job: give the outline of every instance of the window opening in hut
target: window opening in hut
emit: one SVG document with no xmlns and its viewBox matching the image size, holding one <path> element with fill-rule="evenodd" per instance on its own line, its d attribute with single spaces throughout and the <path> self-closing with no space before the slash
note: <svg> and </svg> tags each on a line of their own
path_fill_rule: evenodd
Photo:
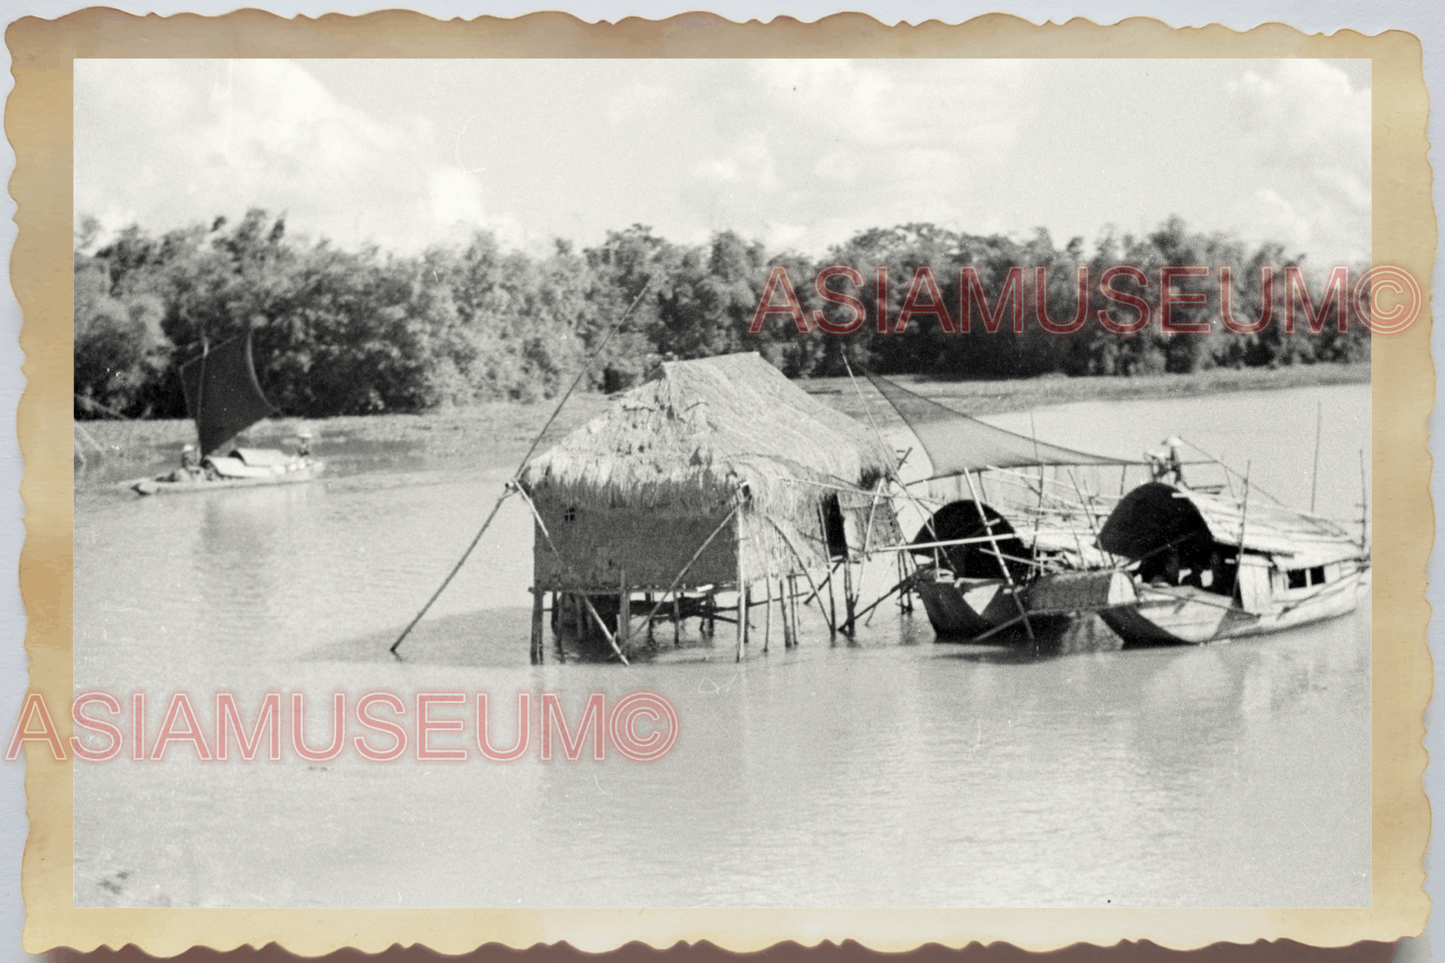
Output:
<svg viewBox="0 0 1445 963">
<path fill-rule="evenodd" d="M 1326 579 L 1324 566 L 1316 566 L 1306 569 L 1287 570 L 1286 575 L 1288 589 L 1301 589 L 1324 584 Z"/>
<path fill-rule="evenodd" d="M 577 510 L 575 506 L 570 506 L 565 508 L 563 514 L 563 520 L 568 523 L 575 522 L 577 515 Z"/>
<path fill-rule="evenodd" d="M 825 529 L 824 533 L 830 558 L 841 558 L 847 555 L 847 540 L 843 517 L 838 497 L 830 494 L 825 499 L 823 506 Z"/>
</svg>

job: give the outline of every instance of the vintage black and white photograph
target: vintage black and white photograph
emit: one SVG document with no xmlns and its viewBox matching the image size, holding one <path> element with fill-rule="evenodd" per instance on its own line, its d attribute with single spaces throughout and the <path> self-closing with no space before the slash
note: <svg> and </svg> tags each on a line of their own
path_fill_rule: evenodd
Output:
<svg viewBox="0 0 1445 963">
<path fill-rule="evenodd" d="M 1371 69 L 1369 60 L 76 59 L 74 67 L 74 903 L 75 907 L 798 907 L 1062 908 L 1371 906 L 1371 334 L 1397 322 L 1411 278 L 1371 266 Z"/>
</svg>

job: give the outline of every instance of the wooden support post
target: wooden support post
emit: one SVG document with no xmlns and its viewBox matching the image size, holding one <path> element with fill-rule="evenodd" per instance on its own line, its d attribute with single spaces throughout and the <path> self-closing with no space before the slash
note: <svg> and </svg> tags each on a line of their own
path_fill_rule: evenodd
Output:
<svg viewBox="0 0 1445 963">
<path fill-rule="evenodd" d="M 792 649 L 795 643 L 791 613 L 792 603 L 792 577 L 788 576 L 780 579 L 780 612 L 782 620 L 782 630 L 785 650 Z"/>
<path fill-rule="evenodd" d="M 536 524 L 536 530 L 541 533 L 551 551 L 566 572 L 571 573 L 571 567 L 567 560 L 560 552 L 553 541 L 540 513 L 528 493 L 521 486 L 514 486 L 512 490 L 520 495 L 531 511 Z M 582 600 L 615 654 L 624 665 L 629 664 L 614 635 L 609 631 L 587 595 L 583 593 Z M 401 638 L 394 644 L 399 646 Z"/>
<path fill-rule="evenodd" d="M 682 621 L 680 611 L 680 604 L 677 596 L 673 593 L 672 600 L 672 612 L 674 628 L 674 648 L 680 647 L 680 625 Z"/>
<path fill-rule="evenodd" d="M 617 639 L 619 646 L 624 646 L 629 642 L 630 631 L 631 613 L 630 609 L 631 593 L 626 581 L 625 571 L 620 576 L 621 585 L 619 596 L 619 606 L 617 620 Z"/>
<path fill-rule="evenodd" d="M 793 647 L 797 648 L 799 644 L 799 624 L 798 613 L 800 606 L 797 596 L 798 590 L 795 576 L 790 576 L 789 580 L 790 596 L 791 620 L 793 640 Z"/>
<path fill-rule="evenodd" d="M 790 550 L 803 574 L 807 579 L 812 590 L 812 594 L 808 598 L 815 600 L 820 613 L 828 624 L 831 638 L 836 634 L 836 624 L 829 617 L 828 612 L 824 609 L 818 586 L 814 581 L 803 557 L 786 533 L 777 522 L 769 518 L 768 520 Z"/>
<path fill-rule="evenodd" d="M 773 603 L 771 575 L 764 578 L 765 594 L 765 617 L 763 651 L 765 654 L 769 651 Z"/>
<path fill-rule="evenodd" d="M 850 636 L 854 635 L 856 631 L 855 620 L 856 601 L 854 596 L 851 573 L 852 565 L 851 560 L 845 557 L 843 564 L 844 580 L 845 608 L 847 619 L 843 626 L 843 631 Z"/>
<path fill-rule="evenodd" d="M 532 589 L 533 599 L 531 629 L 531 664 L 536 665 L 544 664 L 543 633 L 543 591 L 540 585 L 534 584 Z"/>
<path fill-rule="evenodd" d="M 746 643 L 747 621 L 747 587 L 742 581 L 740 572 L 738 591 L 738 617 L 736 623 L 736 661 L 741 662 L 744 656 L 744 651 Z"/>
<path fill-rule="evenodd" d="M 556 653 L 559 663 L 566 663 L 564 625 L 565 627 L 564 604 L 565 596 L 559 592 L 552 592 L 551 597 L 551 616 L 554 629 L 554 638 L 556 649 Z"/>
</svg>

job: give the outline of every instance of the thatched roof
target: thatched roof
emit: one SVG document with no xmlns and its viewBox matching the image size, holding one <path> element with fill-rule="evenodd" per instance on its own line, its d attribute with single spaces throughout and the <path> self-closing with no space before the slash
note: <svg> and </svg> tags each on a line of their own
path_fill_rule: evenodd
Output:
<svg viewBox="0 0 1445 963">
<path fill-rule="evenodd" d="M 620 396 L 608 413 L 577 430 L 525 467 L 520 481 L 538 495 L 550 494 L 581 506 L 679 512 L 714 511 L 720 507 L 749 501 L 754 508 L 785 515 L 800 511 L 814 517 L 819 499 L 835 486 L 869 490 L 887 473 L 895 456 L 868 427 L 810 397 L 759 356 L 750 353 L 663 364 L 660 376 Z"/>
</svg>

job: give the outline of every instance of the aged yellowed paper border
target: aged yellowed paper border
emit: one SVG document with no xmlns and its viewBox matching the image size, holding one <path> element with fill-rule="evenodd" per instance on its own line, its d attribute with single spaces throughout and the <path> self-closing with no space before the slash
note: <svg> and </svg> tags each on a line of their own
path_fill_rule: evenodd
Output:
<svg viewBox="0 0 1445 963">
<path fill-rule="evenodd" d="M 19 575 L 29 621 L 30 686 L 54 706 L 68 705 L 72 686 L 72 469 L 70 464 L 72 357 L 72 63 L 77 58 L 190 57 L 750 57 L 1367 58 L 1373 63 L 1373 262 L 1403 267 L 1420 280 L 1427 303 L 1409 332 L 1373 343 L 1374 512 L 1372 905 L 1369 909 L 1123 910 L 285 910 L 76 909 L 73 905 L 72 771 L 38 747 L 28 749 L 26 783 L 31 831 L 23 866 L 27 950 L 135 943 L 149 953 L 169 956 L 197 944 L 223 949 L 275 941 L 308 956 L 348 945 L 372 953 L 398 942 L 456 954 L 490 941 L 517 947 L 563 939 L 584 950 L 605 950 L 635 939 L 657 946 L 705 938 L 731 950 L 754 950 L 781 941 L 857 940 L 875 949 L 904 950 L 931 941 L 953 946 L 1002 940 L 1030 950 L 1143 938 L 1173 948 L 1287 938 L 1322 946 L 1395 939 L 1420 932 L 1428 913 L 1420 862 L 1429 834 L 1429 808 L 1420 782 L 1425 764 L 1422 715 L 1432 690 L 1432 665 L 1426 642 L 1425 566 L 1434 536 L 1425 425 L 1434 399 L 1429 282 L 1437 242 L 1425 132 L 1428 105 L 1419 40 L 1408 34 L 1308 36 L 1279 23 L 1240 33 L 1221 27 L 1174 30 L 1154 20 L 1133 19 L 1108 27 L 1080 20 L 1041 27 L 996 14 L 957 25 L 884 26 L 863 15 L 838 15 L 810 25 L 789 21 L 737 24 L 706 14 L 591 26 L 563 13 L 446 23 L 404 11 L 288 21 L 256 10 L 220 17 L 136 17 L 98 8 L 52 21 L 22 19 L 8 29 L 16 86 L 6 110 L 6 131 L 18 158 L 10 190 L 20 206 L 11 281 L 26 318 L 21 340 L 28 386 L 19 411 L 27 534 Z M 69 718 L 56 718 L 66 738 Z"/>
</svg>

